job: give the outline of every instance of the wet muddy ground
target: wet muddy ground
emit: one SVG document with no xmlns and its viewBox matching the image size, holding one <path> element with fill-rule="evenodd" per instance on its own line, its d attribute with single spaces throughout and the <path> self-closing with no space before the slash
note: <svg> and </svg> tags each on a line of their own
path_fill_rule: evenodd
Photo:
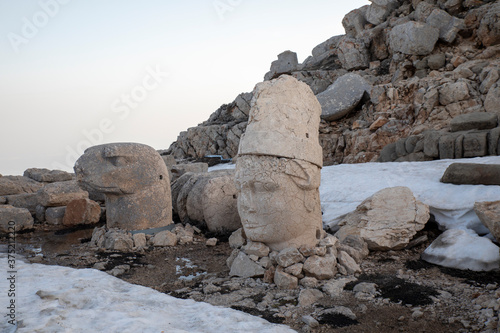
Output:
<svg viewBox="0 0 500 333">
<path fill-rule="evenodd" d="M 179 298 L 190 298 L 228 307 L 262 317 L 272 322 L 285 324 L 300 332 L 497 332 L 498 310 L 479 304 L 478 299 L 497 299 L 500 307 L 500 272 L 479 273 L 439 267 L 420 260 L 420 254 L 431 241 L 409 250 L 370 253 L 361 265 L 363 272 L 346 284 L 343 291 L 335 296 L 326 294 L 311 306 L 298 306 L 298 290 L 288 292 L 279 290 L 258 280 L 251 281 L 233 280 L 228 277 L 229 270 L 225 263 L 232 250 L 223 238 L 214 248 L 205 246 L 206 236 L 196 234 L 194 243 L 172 247 L 152 247 L 144 251 L 132 253 L 111 252 L 89 247 L 93 228 L 58 231 L 40 227 L 34 232 L 17 235 L 17 253 L 32 262 L 81 268 L 99 268 L 131 283 L 142 285 Z M 376 283 L 376 295 L 360 295 L 353 290 L 360 282 Z M 355 314 L 355 319 L 341 314 L 325 311 L 338 306 L 346 307 Z M 248 290 L 246 299 L 231 302 L 238 288 Z M 304 322 L 303 316 L 312 316 L 319 322 L 319 326 L 312 327 Z M 260 305 L 267 300 L 270 305 L 264 311 Z M 214 286 L 216 292 L 207 291 L 207 285 Z M 267 295 L 277 295 L 271 301 Z"/>
</svg>

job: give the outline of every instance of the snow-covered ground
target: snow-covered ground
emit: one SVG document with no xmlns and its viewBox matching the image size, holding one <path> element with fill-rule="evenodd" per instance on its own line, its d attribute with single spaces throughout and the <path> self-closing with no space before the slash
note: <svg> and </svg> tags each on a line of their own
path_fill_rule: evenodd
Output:
<svg viewBox="0 0 500 333">
<path fill-rule="evenodd" d="M 128 283 L 103 272 L 93 269 L 74 269 L 66 267 L 30 264 L 17 260 L 15 285 L 16 293 L 16 318 L 19 322 L 17 328 L 8 323 L 9 318 L 5 317 L 10 300 L 7 294 L 10 284 L 6 269 L 0 273 L 0 308 L 0 332 L 6 333 L 15 332 L 44 332 L 121 332 L 161 333 L 202 332 L 295 332 L 286 326 L 272 324 L 262 319 L 239 311 L 210 305 L 206 303 L 178 299 L 148 288 Z M 7 260 L 4 254 L 0 254 L 0 267 L 7 268 Z"/>
<path fill-rule="evenodd" d="M 344 215 L 354 210 L 361 202 L 380 190 L 388 187 L 403 186 L 410 187 L 417 199 L 430 206 L 431 212 L 443 229 L 460 228 L 468 228 L 482 234 L 487 233 L 487 229 L 482 225 L 473 210 L 474 202 L 500 200 L 500 186 L 468 185 L 457 185 L 441 183 L 440 180 L 446 169 L 451 163 L 471 163 L 500 164 L 500 156 L 454 160 L 439 160 L 427 162 L 403 162 L 381 163 L 346 164 L 323 167 L 321 177 L 320 196 L 323 215 L 323 221 L 326 228 L 336 231 L 337 225 Z M 210 171 L 222 169 L 234 168 L 234 164 L 221 164 L 208 169 Z"/>
<path fill-rule="evenodd" d="M 320 191 L 324 225 L 334 230 L 336 225 L 344 215 L 352 211 L 364 200 L 383 188 L 398 186 L 405 186 L 411 189 L 417 199 L 430 206 L 430 210 L 438 222 L 444 229 L 459 228 L 468 228 L 482 234 L 488 232 L 479 220 L 473 210 L 474 202 L 500 200 L 500 186 L 468 185 L 457 185 L 441 183 L 440 180 L 446 169 L 451 163 L 471 163 L 500 164 L 500 156 L 452 160 L 439 160 L 427 162 L 403 162 L 381 163 L 347 164 L 325 167 L 322 171 Z"/>
</svg>

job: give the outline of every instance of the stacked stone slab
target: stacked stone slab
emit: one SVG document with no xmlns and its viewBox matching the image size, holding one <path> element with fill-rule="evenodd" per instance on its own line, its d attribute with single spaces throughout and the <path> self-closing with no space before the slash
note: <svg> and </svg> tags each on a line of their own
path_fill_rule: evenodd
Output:
<svg viewBox="0 0 500 333">
<path fill-rule="evenodd" d="M 427 131 L 421 134 L 401 139 L 384 147 L 381 152 L 379 162 L 405 161 L 420 161 L 438 159 L 453 159 L 477 157 L 492 155 L 500 155 L 499 143 L 500 139 L 500 127 L 497 127 L 498 123 L 498 115 L 493 113 L 482 112 L 480 113 L 471 113 L 458 116 L 451 120 L 450 125 L 450 131 Z"/>
</svg>

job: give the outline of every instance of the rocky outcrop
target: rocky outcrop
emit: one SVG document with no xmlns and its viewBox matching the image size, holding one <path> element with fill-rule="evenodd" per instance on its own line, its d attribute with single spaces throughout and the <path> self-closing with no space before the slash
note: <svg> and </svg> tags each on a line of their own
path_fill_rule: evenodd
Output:
<svg viewBox="0 0 500 333">
<path fill-rule="evenodd" d="M 8 205 L 0 205 L 0 234 L 12 234 L 15 241 L 15 233 L 21 231 L 33 228 L 34 221 L 33 218 L 28 210 L 24 208 L 19 208 Z"/>
<path fill-rule="evenodd" d="M 406 141 L 398 144 L 398 156 L 393 145 L 381 160 L 417 160 L 481 156 L 478 150 L 464 154 L 459 147 L 452 157 L 449 150 L 442 154 L 434 149 L 434 141 L 430 142 L 431 156 L 414 144 L 424 138 L 426 130 L 449 132 L 453 118 L 472 113 L 497 112 L 500 101 L 499 73 L 500 67 L 499 25 L 496 16 L 500 9 L 499 2 L 479 1 L 435 1 L 429 0 L 406 2 L 391 0 L 373 0 L 370 5 L 351 11 L 342 22 L 347 34 L 332 37 L 314 48 L 311 55 L 301 64 L 295 64 L 295 54 L 289 51 L 280 54 L 266 80 L 286 73 L 306 83 L 319 98 L 324 91 L 346 74 L 359 75 L 369 84 L 369 99 L 361 101 L 339 119 L 322 119 L 319 131 L 325 165 L 341 163 L 353 163 L 375 161 L 379 158 L 384 147 L 401 139 Z M 216 154 L 228 158 L 235 157 L 241 134 L 245 132 L 252 95 L 243 93 L 233 102 L 218 109 L 208 121 L 181 133 L 168 150 L 178 158 L 199 158 L 206 155 Z M 474 146 L 482 142 L 484 134 L 471 134 L 465 144 Z M 497 155 L 496 143 L 484 154 Z M 443 138 L 442 147 L 450 146 L 451 138 Z M 459 134 L 457 145 L 464 144 Z"/>
</svg>

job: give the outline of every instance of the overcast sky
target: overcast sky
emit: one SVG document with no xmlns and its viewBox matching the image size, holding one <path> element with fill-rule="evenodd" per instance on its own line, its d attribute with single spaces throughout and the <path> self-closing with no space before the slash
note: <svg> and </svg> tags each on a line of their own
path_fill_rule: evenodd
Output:
<svg viewBox="0 0 500 333">
<path fill-rule="evenodd" d="M 300 1 L 296 0 L 193 0 L 189 1 L 149 0 L 0 0 L 0 175 L 22 174 L 25 169 L 32 167 L 56 168 L 71 171 L 75 160 L 90 145 L 112 142 L 140 142 L 161 150 L 168 148 L 180 132 L 201 123 L 222 104 L 231 102 L 239 93 L 251 91 L 256 83 L 260 82 L 279 53 L 286 50 L 297 51 L 300 63 L 310 54 L 313 47 L 332 36 L 345 33 L 340 20 L 351 10 L 370 3 L 366 0 L 337 1 L 331 0 Z"/>
</svg>

